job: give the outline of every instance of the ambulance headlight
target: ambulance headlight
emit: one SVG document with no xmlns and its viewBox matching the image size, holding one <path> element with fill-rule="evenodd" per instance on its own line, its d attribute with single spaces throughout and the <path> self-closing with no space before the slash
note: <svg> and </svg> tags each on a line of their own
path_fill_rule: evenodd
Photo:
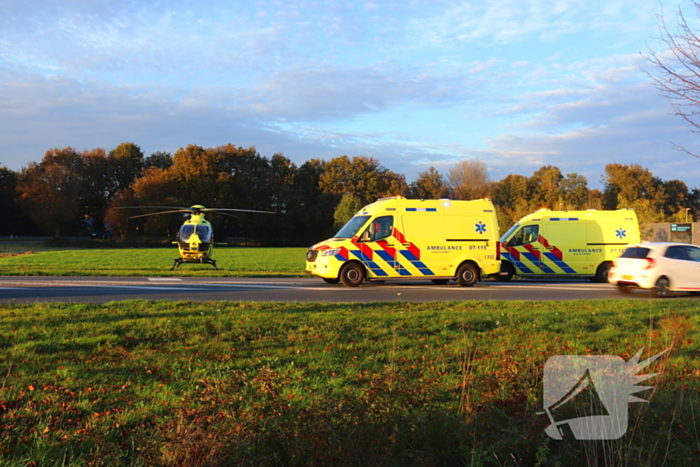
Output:
<svg viewBox="0 0 700 467">
<path fill-rule="evenodd" d="M 336 255 L 339 251 L 339 249 L 337 248 L 335 249 L 325 250 L 322 252 L 322 256 L 332 256 Z"/>
</svg>

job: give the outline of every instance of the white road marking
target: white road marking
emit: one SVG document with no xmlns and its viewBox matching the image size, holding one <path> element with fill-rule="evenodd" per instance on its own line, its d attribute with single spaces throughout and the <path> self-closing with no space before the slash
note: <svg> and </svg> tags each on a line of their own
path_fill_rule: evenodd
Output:
<svg viewBox="0 0 700 467">
<path fill-rule="evenodd" d="M 158 287 L 154 286 L 134 285 L 101 285 L 87 284 L 83 284 L 78 286 L 81 287 L 106 288 L 134 289 L 143 290 L 189 290 L 193 291 L 197 290 L 201 290 L 201 288 L 189 287 Z"/>
<path fill-rule="evenodd" d="M 212 287 L 235 288 L 248 288 L 271 289 L 291 289 L 324 290 L 328 290 L 322 286 L 312 287 L 301 285 L 269 285 L 253 284 L 231 283 L 216 284 L 212 283 L 203 283 L 202 286 Z"/>
</svg>

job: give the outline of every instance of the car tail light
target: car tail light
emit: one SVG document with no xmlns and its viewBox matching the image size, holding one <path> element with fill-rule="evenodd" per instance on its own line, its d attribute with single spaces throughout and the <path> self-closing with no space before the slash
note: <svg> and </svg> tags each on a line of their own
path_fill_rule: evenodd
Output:
<svg viewBox="0 0 700 467">
<path fill-rule="evenodd" d="M 643 259 L 647 262 L 646 263 L 643 268 L 644 270 L 648 270 L 654 267 L 654 259 L 650 258 L 645 258 Z"/>
<path fill-rule="evenodd" d="M 615 261 L 612 261 L 611 266 L 613 268 L 617 267 L 616 266 Z"/>
</svg>

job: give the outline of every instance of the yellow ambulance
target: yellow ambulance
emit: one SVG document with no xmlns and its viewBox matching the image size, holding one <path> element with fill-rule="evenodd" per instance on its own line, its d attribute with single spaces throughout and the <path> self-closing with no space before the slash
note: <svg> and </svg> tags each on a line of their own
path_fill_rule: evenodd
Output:
<svg viewBox="0 0 700 467">
<path fill-rule="evenodd" d="M 589 276 L 600 282 L 607 282 L 607 275 L 612 263 L 629 245 L 640 242 L 639 224 L 635 212 L 630 209 L 607 211 L 590 210 L 584 211 L 552 211 L 544 209 L 525 216 L 505 233 L 500 240 L 501 273 L 492 277 L 502 281 L 508 281 L 516 274 L 520 276 Z"/>
<path fill-rule="evenodd" d="M 430 279 L 437 283 L 446 283 L 453 278 L 460 286 L 472 286 L 484 275 L 496 274 L 501 270 L 498 255 L 498 225 L 494 206 L 489 199 L 466 201 L 442 200 L 413 200 L 397 196 L 381 199 L 363 208 L 332 238 L 321 242 L 308 249 L 306 257 L 306 273 L 319 276 L 328 283 L 342 282 L 345 286 L 355 287 L 366 281 L 383 281 L 391 279 Z"/>
</svg>

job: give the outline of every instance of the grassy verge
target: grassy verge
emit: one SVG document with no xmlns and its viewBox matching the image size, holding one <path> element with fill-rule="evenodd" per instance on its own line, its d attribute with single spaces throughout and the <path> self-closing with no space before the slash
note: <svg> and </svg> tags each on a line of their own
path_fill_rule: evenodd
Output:
<svg viewBox="0 0 700 467">
<path fill-rule="evenodd" d="M 305 256 L 306 248 L 259 248 L 237 247 L 216 247 L 213 257 L 217 260 L 218 270 L 209 265 L 185 264 L 174 271 L 170 271 L 174 260 L 178 255 L 177 248 L 99 249 L 76 249 L 53 251 L 0 252 L 0 275 L 95 276 L 181 276 L 194 275 L 202 277 L 279 276 L 304 276 Z"/>
<path fill-rule="evenodd" d="M 700 449 L 698 434 L 700 367 L 697 345 L 699 313 L 695 302 L 682 300 L 649 302 L 616 300 L 612 301 L 528 302 L 456 302 L 419 304 L 219 303 L 130 301 L 100 305 L 45 304 L 0 307 L 0 465 L 475 465 L 691 465 Z M 655 388 L 637 394 L 651 402 L 630 405 L 627 435 L 614 441 L 551 440 L 544 431 L 549 422 L 542 412 L 542 373 L 547 358 L 558 355 L 617 355 L 627 360 L 643 346 L 645 358 L 667 348 L 672 350 L 641 373 L 662 373 L 645 383 Z"/>
</svg>

